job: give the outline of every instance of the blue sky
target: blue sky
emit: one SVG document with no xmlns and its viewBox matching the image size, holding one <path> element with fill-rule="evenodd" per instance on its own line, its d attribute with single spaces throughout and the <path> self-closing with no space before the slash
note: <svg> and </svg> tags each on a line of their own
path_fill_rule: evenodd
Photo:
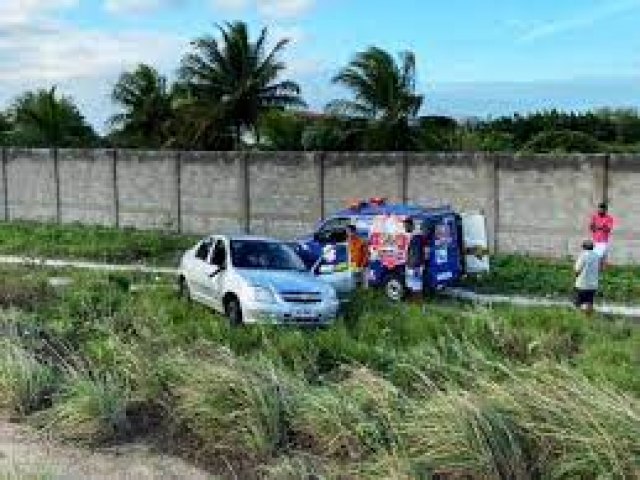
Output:
<svg viewBox="0 0 640 480">
<path fill-rule="evenodd" d="M 0 106 L 6 106 L 16 94 L 27 89 L 57 84 L 62 92 L 74 97 L 90 121 L 103 131 L 106 118 L 115 111 L 108 94 L 119 73 L 139 62 L 149 62 L 171 77 L 191 38 L 212 32 L 216 23 L 237 19 L 246 20 L 256 32 L 261 25 L 269 26 L 273 38 L 289 37 L 293 42 L 286 54 L 290 77 L 302 83 L 304 96 L 312 108 L 321 109 L 326 102 L 345 93 L 330 84 L 330 77 L 358 51 L 374 44 L 394 52 L 408 49 L 415 52 L 418 62 L 419 88 L 426 95 L 426 113 L 487 117 L 553 107 L 578 110 L 608 106 L 640 107 L 640 0 L 216 0 L 0 0 Z"/>
</svg>

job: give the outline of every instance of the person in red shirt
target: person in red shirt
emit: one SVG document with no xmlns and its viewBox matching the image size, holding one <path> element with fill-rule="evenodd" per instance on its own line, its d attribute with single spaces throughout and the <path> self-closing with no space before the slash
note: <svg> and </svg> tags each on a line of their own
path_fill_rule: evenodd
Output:
<svg viewBox="0 0 640 480">
<path fill-rule="evenodd" d="M 611 236 L 614 226 L 614 219 L 608 212 L 608 205 L 604 202 L 599 204 L 598 209 L 591 217 L 589 226 L 594 246 L 594 251 L 598 254 L 601 259 L 601 264 L 603 268 L 605 266 L 607 257 L 610 247 Z"/>
</svg>

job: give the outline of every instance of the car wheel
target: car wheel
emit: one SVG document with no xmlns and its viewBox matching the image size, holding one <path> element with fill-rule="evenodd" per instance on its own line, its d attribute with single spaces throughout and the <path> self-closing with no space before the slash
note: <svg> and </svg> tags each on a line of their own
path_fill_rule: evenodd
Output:
<svg viewBox="0 0 640 480">
<path fill-rule="evenodd" d="M 384 291 L 387 297 L 393 301 L 400 301 L 404 299 L 406 295 L 406 287 L 403 280 L 398 274 L 393 274 L 388 276 L 385 280 L 383 285 Z"/>
<path fill-rule="evenodd" d="M 243 319 L 241 306 L 239 300 L 235 297 L 230 297 L 225 303 L 225 313 L 230 322 L 234 326 L 238 326 L 243 324 Z"/>
<path fill-rule="evenodd" d="M 190 302 L 191 302 L 192 298 L 190 290 L 187 282 L 184 276 L 180 276 L 180 277 L 178 281 L 178 288 L 179 296 L 184 299 Z"/>
</svg>

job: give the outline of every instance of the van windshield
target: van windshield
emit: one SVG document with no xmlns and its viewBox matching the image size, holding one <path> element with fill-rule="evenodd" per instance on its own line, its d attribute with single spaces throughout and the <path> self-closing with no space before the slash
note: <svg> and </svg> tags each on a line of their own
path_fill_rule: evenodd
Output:
<svg viewBox="0 0 640 480">
<path fill-rule="evenodd" d="M 298 256 L 291 248 L 284 244 L 272 241 L 256 240 L 232 240 L 230 243 L 231 255 L 231 260 L 234 267 L 244 269 L 280 270 L 289 271 L 306 271 L 304 264 Z"/>
</svg>

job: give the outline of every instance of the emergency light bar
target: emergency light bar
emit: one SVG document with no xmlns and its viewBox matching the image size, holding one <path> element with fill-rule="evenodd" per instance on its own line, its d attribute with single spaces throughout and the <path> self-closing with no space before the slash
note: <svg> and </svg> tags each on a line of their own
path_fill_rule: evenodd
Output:
<svg viewBox="0 0 640 480">
<path fill-rule="evenodd" d="M 351 210 L 357 210 L 362 208 L 368 205 L 379 206 L 386 204 L 386 198 L 382 197 L 373 197 L 368 200 L 360 200 L 354 199 L 348 201 L 347 208 Z"/>
</svg>

